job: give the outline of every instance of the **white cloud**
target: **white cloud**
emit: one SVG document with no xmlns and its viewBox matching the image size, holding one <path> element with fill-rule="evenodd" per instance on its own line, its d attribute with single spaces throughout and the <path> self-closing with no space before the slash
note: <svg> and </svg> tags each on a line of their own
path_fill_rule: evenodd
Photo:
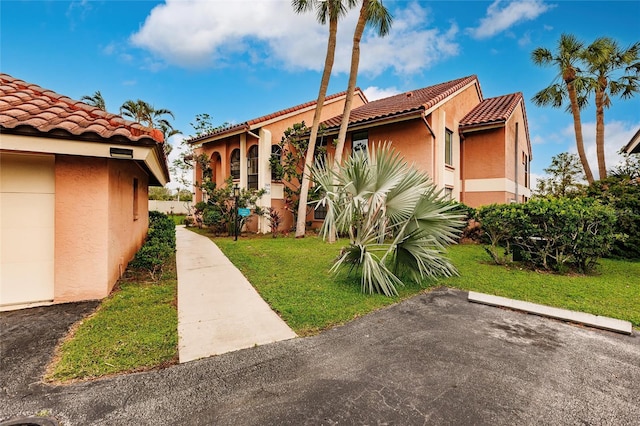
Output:
<svg viewBox="0 0 640 426">
<path fill-rule="evenodd" d="M 371 86 L 364 89 L 363 91 L 368 100 L 372 101 L 392 96 L 401 93 L 397 88 L 393 87 L 386 88 L 382 88 L 374 86 Z"/>
<path fill-rule="evenodd" d="M 467 31 L 473 38 L 488 38 L 500 33 L 521 22 L 535 19 L 541 14 L 553 7 L 546 4 L 541 0 L 517 0 L 508 2 L 501 0 L 496 0 L 487 8 L 487 15 L 480 20 L 480 25 L 475 28 L 468 28 Z"/>
<path fill-rule="evenodd" d="M 165 4 L 154 7 L 139 30 L 129 40 L 136 46 L 147 50 L 167 63 L 187 67 L 224 66 L 241 61 L 283 66 L 288 69 L 321 70 L 326 50 L 327 28 L 316 22 L 314 13 L 295 15 L 288 1 L 279 0 L 212 2 L 189 0 L 167 0 Z M 459 53 L 459 47 L 455 40 L 458 29 L 454 22 L 445 30 L 423 28 L 428 21 L 428 10 L 415 2 L 407 4 L 402 2 L 403 10 L 393 10 L 394 21 L 391 33 L 385 38 L 378 38 L 370 29 L 363 36 L 360 72 L 376 75 L 389 68 L 399 73 L 414 73 L 429 68 L 432 64 Z M 353 10 L 340 22 L 334 72 L 349 72 L 352 33 L 357 19 L 357 10 Z"/>
</svg>

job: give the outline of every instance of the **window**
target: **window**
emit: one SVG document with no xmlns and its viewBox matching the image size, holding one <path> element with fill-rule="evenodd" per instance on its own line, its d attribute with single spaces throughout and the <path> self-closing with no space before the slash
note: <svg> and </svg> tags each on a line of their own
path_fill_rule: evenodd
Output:
<svg viewBox="0 0 640 426">
<path fill-rule="evenodd" d="M 352 151 L 355 155 L 356 152 L 363 151 L 366 153 L 368 144 L 368 131 L 352 133 Z"/>
<path fill-rule="evenodd" d="M 284 177 L 282 167 L 281 161 L 282 155 L 282 148 L 278 145 L 272 145 L 271 150 L 270 167 L 271 165 L 271 179 L 274 181 L 279 181 Z"/>
<path fill-rule="evenodd" d="M 527 154 L 523 153 L 523 160 L 525 177 L 524 178 L 524 183 L 526 188 L 529 188 L 529 181 L 530 177 L 529 168 L 530 164 L 529 159 Z"/>
<path fill-rule="evenodd" d="M 139 216 L 139 188 L 138 179 L 134 177 L 133 182 L 133 221 L 138 220 Z"/>
<path fill-rule="evenodd" d="M 453 132 L 448 129 L 445 129 L 445 164 L 449 165 L 453 165 L 452 155 L 453 147 Z"/>
<path fill-rule="evenodd" d="M 240 179 L 240 150 L 238 149 L 234 149 L 231 154 L 231 159 L 230 157 L 231 162 L 230 167 L 231 175 L 233 179 Z"/>
<path fill-rule="evenodd" d="M 314 153 L 314 160 L 318 160 L 320 158 L 326 159 L 327 149 L 327 142 L 326 137 L 322 136 L 316 139 L 316 141 Z"/>
<path fill-rule="evenodd" d="M 445 187 L 444 190 L 444 198 L 447 200 L 452 200 L 453 198 L 453 188 L 449 187 Z"/>
<path fill-rule="evenodd" d="M 247 166 L 248 178 L 247 183 L 249 189 L 258 189 L 258 145 L 254 145 L 249 148 L 247 160 Z"/>
<path fill-rule="evenodd" d="M 314 220 L 323 220 L 326 218 L 327 212 L 327 206 L 322 204 L 318 204 L 314 210 Z"/>
</svg>

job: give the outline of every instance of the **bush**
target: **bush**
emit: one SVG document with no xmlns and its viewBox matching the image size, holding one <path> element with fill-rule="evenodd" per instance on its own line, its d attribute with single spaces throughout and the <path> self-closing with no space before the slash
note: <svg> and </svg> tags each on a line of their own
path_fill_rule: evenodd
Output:
<svg viewBox="0 0 640 426">
<path fill-rule="evenodd" d="M 154 281 L 160 278 L 165 267 L 175 250 L 176 245 L 175 234 L 175 225 L 172 219 L 162 213 L 155 211 L 149 211 L 149 225 L 146 242 L 136 254 L 130 265 L 133 268 L 139 271 L 143 271 L 148 272 Z"/>
<path fill-rule="evenodd" d="M 608 253 L 616 239 L 615 229 L 616 215 L 612 208 L 592 199 L 584 198 L 559 198 L 557 199 L 536 199 L 524 204 L 493 205 L 482 208 L 478 213 L 481 224 L 490 244 L 487 251 L 497 263 L 504 263 L 511 260 L 515 251 L 532 267 L 561 272 L 572 270 L 584 273 L 591 271 L 599 258 Z M 504 255 L 499 254 L 499 250 L 504 250 Z"/>
<path fill-rule="evenodd" d="M 640 179 L 622 175 L 623 176 L 613 176 L 606 179 L 595 182 L 588 187 L 587 192 L 588 195 L 599 200 L 604 204 L 611 206 L 615 209 L 617 217 L 615 228 L 617 233 L 625 235 L 625 238 L 620 238 L 615 242 L 611 253 L 613 256 L 631 259 L 640 259 Z"/>
</svg>

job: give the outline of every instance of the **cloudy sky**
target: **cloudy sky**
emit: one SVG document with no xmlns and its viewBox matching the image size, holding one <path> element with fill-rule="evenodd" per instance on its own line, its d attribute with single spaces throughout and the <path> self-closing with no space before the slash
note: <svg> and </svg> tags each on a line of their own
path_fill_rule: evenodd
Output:
<svg viewBox="0 0 640 426">
<path fill-rule="evenodd" d="M 174 125 L 186 135 L 194 133 L 190 124 L 198 113 L 209 113 L 215 124 L 236 123 L 315 99 L 325 55 L 327 28 L 316 23 L 314 14 L 295 15 L 288 0 L 47 1 L 0 1 L 0 71 L 77 99 L 101 90 L 109 110 L 115 113 L 126 99 L 144 99 L 158 108 L 168 108 L 176 115 Z M 556 70 L 536 67 L 530 60 L 531 51 L 538 46 L 554 49 L 562 32 L 571 33 L 588 44 L 601 35 L 612 37 L 625 47 L 639 40 L 640 1 L 545 1 L 541 0 L 449 1 L 384 1 L 395 18 L 389 36 L 380 38 L 368 30 L 363 40 L 358 84 L 371 100 L 474 74 L 478 76 L 485 98 L 521 91 L 525 95 L 533 153 L 532 173 L 542 175 L 552 156 L 564 151 L 575 152 L 571 116 L 563 110 L 535 107 L 529 100 L 539 90 L 554 82 Z M 616 153 L 640 127 L 640 95 L 632 100 L 614 99 L 612 107 L 605 112 L 607 150 L 610 165 L 618 161 Z M 352 35 L 357 15 L 354 10 L 339 23 L 337 54 L 329 93 L 346 90 Z M 583 112 L 584 132 L 594 171 L 597 167 L 595 157 L 595 113 L 592 107 Z M 182 138 L 178 135 L 170 141 L 177 146 Z"/>
</svg>

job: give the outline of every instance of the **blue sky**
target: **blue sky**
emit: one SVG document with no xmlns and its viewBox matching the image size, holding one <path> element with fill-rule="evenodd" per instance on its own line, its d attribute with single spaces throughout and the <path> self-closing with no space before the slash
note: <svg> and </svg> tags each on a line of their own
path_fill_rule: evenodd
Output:
<svg viewBox="0 0 640 426">
<path fill-rule="evenodd" d="M 100 89 L 112 113 L 127 99 L 144 99 L 156 107 L 172 109 L 176 117 L 174 125 L 186 135 L 194 133 L 190 125 L 197 113 L 210 113 L 215 124 L 237 123 L 316 98 L 325 51 L 327 29 L 316 23 L 314 14 L 294 15 L 289 0 L 109 1 L 0 1 L 0 71 L 76 99 Z M 562 32 L 572 33 L 588 44 L 600 35 L 615 38 L 623 47 L 639 40 L 640 1 L 384 1 L 395 18 L 391 33 L 383 40 L 367 32 L 363 41 L 358 86 L 364 89 L 370 100 L 473 74 L 478 75 L 485 98 L 521 91 L 526 99 L 530 136 L 533 143 L 532 173 L 536 176 L 542 175 L 552 156 L 565 151 L 575 152 L 571 116 L 563 110 L 536 107 L 529 101 L 537 91 L 549 85 L 557 75 L 554 69 L 535 67 L 529 58 L 532 50 L 540 46 L 554 49 Z M 616 153 L 640 127 L 640 95 L 632 100 L 615 99 L 612 107 L 605 112 L 608 165 L 617 162 Z M 337 57 L 328 93 L 346 90 L 351 38 L 356 18 L 355 10 L 340 23 Z M 595 113 L 592 107 L 583 111 L 584 132 L 593 170 L 597 170 L 595 159 Z M 170 141 L 178 146 L 181 136 Z"/>
</svg>

